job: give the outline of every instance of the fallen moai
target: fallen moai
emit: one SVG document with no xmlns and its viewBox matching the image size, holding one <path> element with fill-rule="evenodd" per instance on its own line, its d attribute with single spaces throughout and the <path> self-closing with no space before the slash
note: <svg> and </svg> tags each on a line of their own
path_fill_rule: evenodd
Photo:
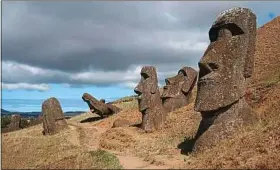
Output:
<svg viewBox="0 0 280 170">
<path fill-rule="evenodd" d="M 117 113 L 121 111 L 121 109 L 111 104 L 107 104 L 102 102 L 103 101 L 99 101 L 89 94 L 88 93 L 84 93 L 82 97 L 82 98 L 88 105 L 91 111 L 97 114 L 101 117 L 108 116 Z"/>
<path fill-rule="evenodd" d="M 43 134 L 46 135 L 51 135 L 59 132 L 64 129 L 68 127 L 67 123 L 65 119 L 64 114 L 62 110 L 61 106 L 59 102 L 56 98 L 52 97 L 44 101 L 42 105 L 42 109 L 43 125 Z"/>
<path fill-rule="evenodd" d="M 145 130 L 147 132 L 151 132 L 155 130 L 160 129 L 163 125 L 166 119 L 167 112 L 165 110 L 162 105 L 158 84 L 157 74 L 156 72 L 156 68 L 152 66 L 144 66 L 141 71 L 141 79 L 139 83 L 134 90 L 134 91 L 138 96 L 138 100 L 139 110 L 142 114 L 142 119 L 141 128 Z"/>
<path fill-rule="evenodd" d="M 211 27 L 209 33 L 210 44 L 198 64 L 199 66 L 199 74 L 197 94 L 195 105 L 195 110 L 201 113 L 202 117 L 197 134 L 196 135 L 193 150 L 197 151 L 214 146 L 220 141 L 228 138 L 241 126 L 254 122 L 256 118 L 254 114 L 244 99 L 245 89 L 247 83 L 247 79 L 252 76 L 253 71 L 256 31 L 256 16 L 248 8 L 238 8 L 240 7 L 227 10 L 221 13 Z"/>
<path fill-rule="evenodd" d="M 196 83 L 197 79 L 197 72 L 193 69 L 190 67 L 183 67 L 183 68 L 179 70 L 178 74 L 176 76 L 165 79 L 166 84 L 163 88 L 163 91 L 161 96 L 162 100 L 163 106 L 167 112 L 170 112 L 182 107 L 190 103 L 190 99 L 192 94 L 192 91 Z"/>
</svg>

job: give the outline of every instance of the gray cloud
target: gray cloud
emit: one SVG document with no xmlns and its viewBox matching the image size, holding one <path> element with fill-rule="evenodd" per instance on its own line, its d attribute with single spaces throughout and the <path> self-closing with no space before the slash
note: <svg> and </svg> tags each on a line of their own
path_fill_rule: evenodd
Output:
<svg viewBox="0 0 280 170">
<path fill-rule="evenodd" d="M 174 74 L 183 66 L 197 67 L 197 63 L 208 44 L 208 30 L 218 13 L 234 6 L 249 5 L 244 2 L 192 2 L 174 1 L 135 2 L 131 1 L 113 2 L 91 1 L 75 2 L 71 1 L 65 2 L 46 1 L 42 2 L 28 1 L 24 2 L 4 1 L 2 11 L 2 37 L 3 81 L 7 83 L 64 83 L 76 86 L 83 84 L 106 85 L 125 82 L 129 87 L 139 79 L 139 72 L 134 73 L 135 69 L 145 64 L 157 66 L 160 82 L 169 75 Z M 123 79 L 123 74 L 129 78 L 129 74 L 137 76 L 130 79 Z"/>
</svg>

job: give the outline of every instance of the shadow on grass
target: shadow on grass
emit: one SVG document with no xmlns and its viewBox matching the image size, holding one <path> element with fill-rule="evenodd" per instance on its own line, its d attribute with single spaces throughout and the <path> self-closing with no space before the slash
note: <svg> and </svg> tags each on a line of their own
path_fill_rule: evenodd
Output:
<svg viewBox="0 0 280 170">
<path fill-rule="evenodd" d="M 141 128 L 142 123 L 141 125 L 141 123 L 139 123 L 131 125 L 131 127 L 134 127 Z"/>
<path fill-rule="evenodd" d="M 97 121 L 103 119 L 102 117 L 91 117 L 80 121 L 80 123 L 84 123 Z"/>
<path fill-rule="evenodd" d="M 178 145 L 177 148 L 180 149 L 181 149 L 181 154 L 187 155 L 191 153 L 193 149 L 195 141 L 195 138 L 186 137 L 183 142 Z"/>
</svg>

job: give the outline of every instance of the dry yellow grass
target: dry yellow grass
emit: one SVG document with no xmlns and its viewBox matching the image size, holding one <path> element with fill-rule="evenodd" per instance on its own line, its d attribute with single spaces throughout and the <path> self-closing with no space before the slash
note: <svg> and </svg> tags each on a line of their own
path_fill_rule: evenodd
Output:
<svg viewBox="0 0 280 170">
<path fill-rule="evenodd" d="M 185 139 L 191 139 L 196 132 L 200 119 L 200 114 L 192 110 L 194 103 L 170 113 L 162 130 L 154 133 L 145 133 L 140 129 L 136 127 L 111 128 L 113 121 L 118 118 L 125 118 L 137 122 L 141 121 L 141 115 L 133 102 L 127 102 L 122 112 L 105 119 L 92 122 L 80 123 L 80 121 L 97 116 L 91 113 L 85 113 L 67 120 L 71 127 L 58 134 L 51 136 L 43 136 L 41 133 L 43 125 L 39 125 L 18 131 L 2 134 L 2 168 L 77 168 L 81 169 L 86 168 L 96 168 L 97 165 L 93 163 L 94 159 L 90 153 L 100 147 L 108 151 L 113 151 L 125 155 L 132 155 L 137 156 L 157 166 L 161 165 L 165 165 L 171 168 L 272 168 L 279 167 L 280 136 L 279 131 L 280 123 L 279 110 L 280 102 L 279 98 L 280 92 L 280 85 L 275 85 L 265 91 L 262 98 L 263 101 L 255 105 L 255 111 L 263 113 L 262 119 L 253 126 L 243 128 L 230 140 L 221 141 L 216 147 L 199 153 L 186 156 L 180 153 L 182 149 L 179 144 L 183 144 Z M 112 163 L 117 166 L 119 163 Z M 184 147 L 188 147 L 186 143 Z"/>
<path fill-rule="evenodd" d="M 193 110 L 195 96 L 189 105 L 170 113 L 162 130 L 152 133 L 146 133 L 136 127 L 111 128 L 114 121 L 118 118 L 122 118 L 127 119 L 136 124 L 141 122 L 141 114 L 138 110 L 136 101 L 127 102 L 123 105 L 120 103 L 116 104 L 124 110 L 105 119 L 84 123 L 80 123 L 81 121 L 98 116 L 91 113 L 85 113 L 74 117 L 68 120 L 69 128 L 56 135 L 50 136 L 41 135 L 42 125 L 38 125 L 25 129 L 5 134 L 2 134 L 2 168 L 57 168 L 80 169 L 108 167 L 112 168 L 120 166 L 116 158 L 111 157 L 109 158 L 97 158 L 92 156 L 92 152 L 100 153 L 97 148 L 101 148 L 119 155 L 128 156 L 136 156 L 152 164 L 156 167 L 161 166 L 172 168 L 259 168 L 279 168 L 280 156 L 278 156 L 280 151 L 280 112 L 280 84 L 274 84 L 273 86 L 269 86 L 264 90 L 260 90 L 260 100 L 254 104 L 254 110 L 259 114 L 261 119 L 254 126 L 244 127 L 229 140 L 222 141 L 214 148 L 194 154 L 185 155 L 180 153 L 182 149 L 190 149 L 191 140 L 196 132 L 201 119 L 200 114 Z M 99 164 L 94 163 L 98 160 L 103 160 L 106 162 Z M 108 159 L 113 159 L 113 162 L 108 164 Z"/>
<path fill-rule="evenodd" d="M 26 168 L 24 169 L 45 168 L 62 168 L 79 169 L 83 168 L 87 169 L 92 168 L 114 168 L 114 166 L 120 167 L 116 158 L 113 161 L 113 165 L 108 167 L 108 165 L 99 161 L 98 167 L 94 159 L 97 159 L 95 153 L 95 157 L 89 156 L 94 150 L 89 152 L 89 150 L 80 143 L 82 137 L 79 128 L 69 124 L 69 128 L 55 135 L 49 136 L 42 136 L 42 124 L 28 128 L 4 134 L 2 134 L 2 168 L 15 169 Z M 110 159 L 113 159 L 111 155 Z"/>
<path fill-rule="evenodd" d="M 70 133 L 76 133 L 71 129 L 65 130 L 61 133 L 51 136 L 42 136 L 42 125 L 36 125 L 36 126 L 21 130 L 4 134 L 2 134 L 2 168 L 10 168 L 14 169 L 23 168 L 35 168 L 41 165 L 48 164 L 55 160 L 59 160 L 63 158 L 68 156 L 75 155 L 82 151 L 78 146 L 74 145 L 67 140 L 67 137 L 70 136 Z"/>
</svg>

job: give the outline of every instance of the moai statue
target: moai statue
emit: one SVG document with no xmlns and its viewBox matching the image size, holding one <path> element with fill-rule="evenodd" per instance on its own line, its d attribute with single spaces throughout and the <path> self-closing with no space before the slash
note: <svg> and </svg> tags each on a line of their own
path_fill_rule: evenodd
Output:
<svg viewBox="0 0 280 170">
<path fill-rule="evenodd" d="M 201 113 L 202 117 L 198 131 L 195 138 L 194 151 L 196 151 L 213 146 L 221 140 L 228 138 L 236 131 L 238 127 L 248 124 L 253 122 L 256 118 L 246 102 L 244 98 L 245 91 L 247 80 L 252 76 L 254 59 L 256 32 L 256 16 L 252 11 L 246 8 L 238 8 L 240 7 L 227 10 L 221 13 L 211 27 L 209 32 L 210 44 L 198 64 L 199 66 L 199 75 L 197 95 L 195 105 L 195 110 Z"/>
<path fill-rule="evenodd" d="M 20 129 L 20 125 L 21 117 L 19 114 L 14 114 L 12 115 L 11 116 L 11 121 L 7 128 L 10 130 L 8 131 L 12 131 Z"/>
<path fill-rule="evenodd" d="M 141 79 L 139 83 L 134 90 L 135 92 L 138 96 L 138 100 L 139 110 L 142 114 L 142 119 L 141 128 L 145 130 L 147 132 L 152 132 L 152 131 L 160 129 L 163 125 L 165 120 L 166 120 L 166 112 L 162 105 L 158 84 L 157 74 L 156 72 L 156 68 L 152 66 L 144 66 L 141 71 Z"/>
<path fill-rule="evenodd" d="M 68 128 L 68 126 L 64 116 L 61 106 L 59 102 L 56 98 L 52 97 L 44 101 L 42 105 L 43 126 L 43 134 L 46 135 L 51 135 L 59 132 L 63 129 Z"/>
<path fill-rule="evenodd" d="M 100 99 L 100 102 L 105 103 L 106 103 L 105 100 L 106 99 Z"/>
<path fill-rule="evenodd" d="M 103 118 L 104 116 L 108 116 L 119 112 L 121 109 L 115 106 L 110 104 L 106 104 L 100 101 L 99 101 L 89 94 L 88 93 L 84 93 L 82 97 L 82 98 L 88 105 L 91 111 L 97 114 Z"/>
<path fill-rule="evenodd" d="M 192 91 L 196 83 L 197 79 L 197 72 L 193 69 L 189 67 L 182 67 L 184 68 L 180 69 L 177 75 L 173 77 L 165 79 L 166 85 L 164 86 L 162 95 L 161 95 L 163 106 L 167 112 L 170 112 L 174 110 L 182 107 L 186 105 L 190 102 Z"/>
</svg>

